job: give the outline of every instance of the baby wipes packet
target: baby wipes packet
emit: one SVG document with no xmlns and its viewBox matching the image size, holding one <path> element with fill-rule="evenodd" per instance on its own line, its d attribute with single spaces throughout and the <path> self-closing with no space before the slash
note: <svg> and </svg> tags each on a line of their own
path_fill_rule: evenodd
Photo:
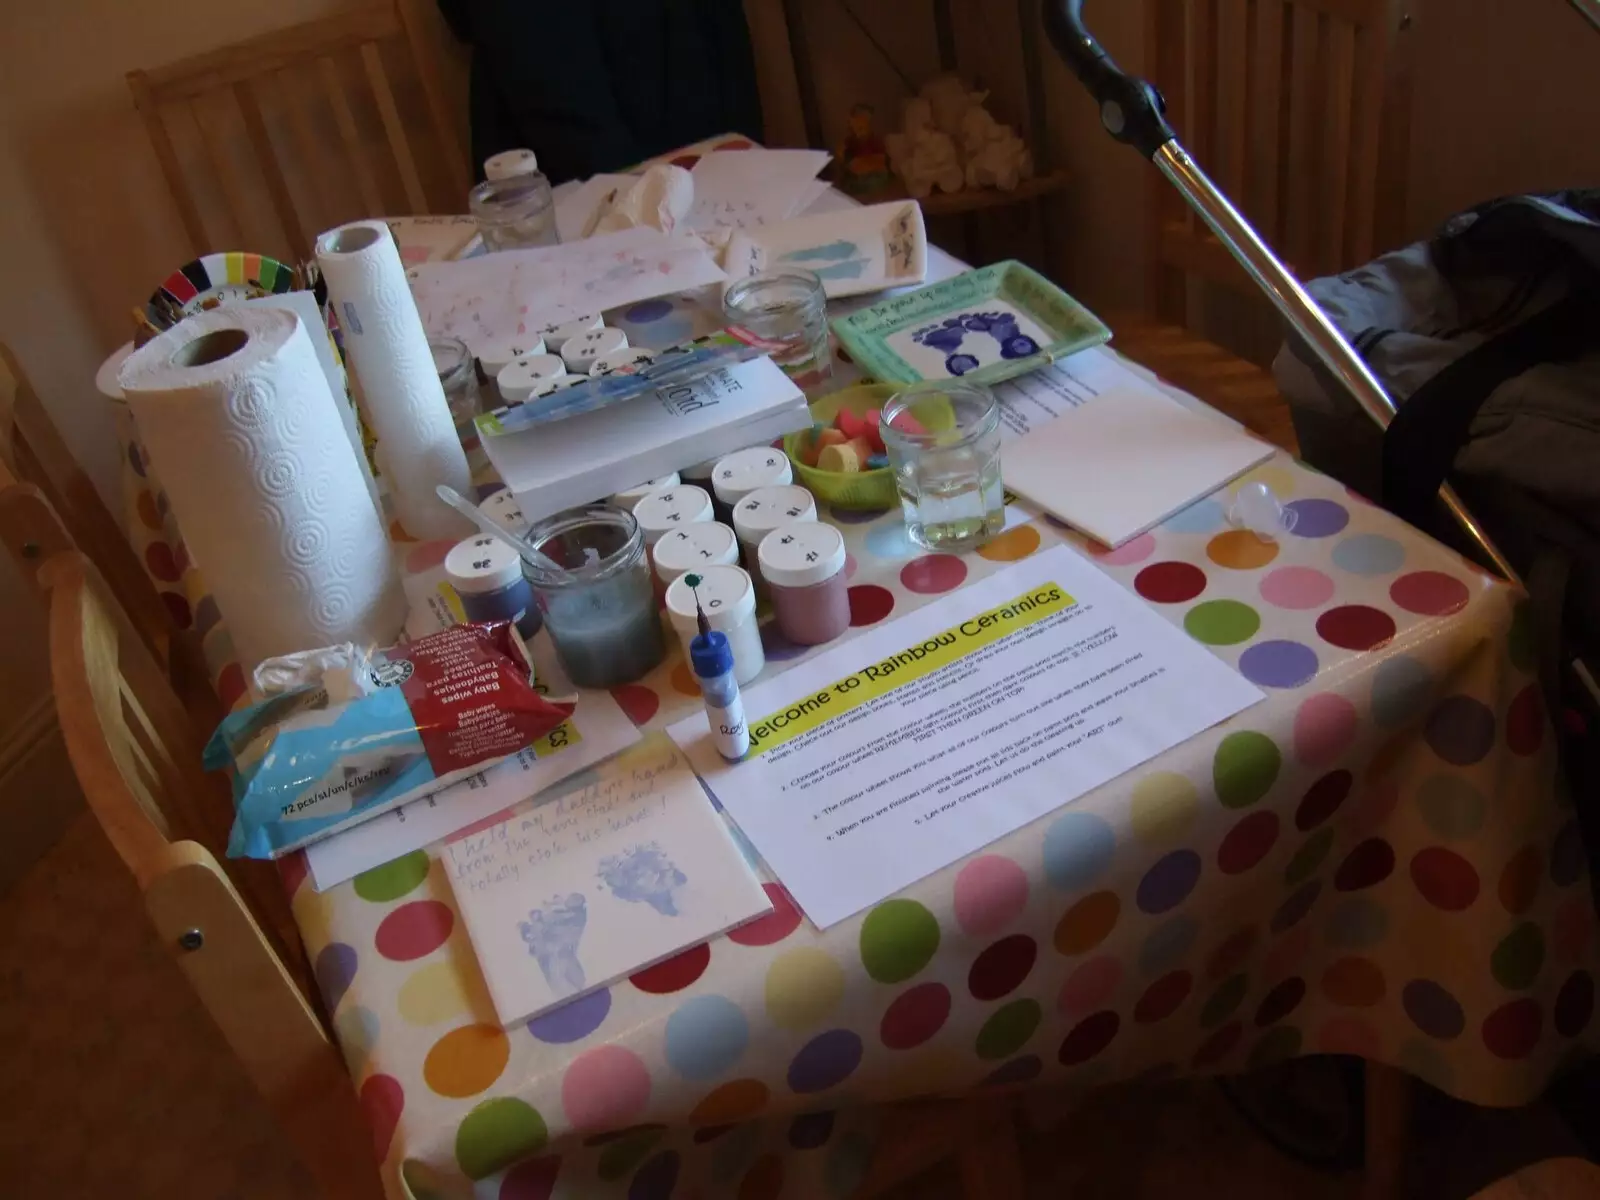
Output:
<svg viewBox="0 0 1600 1200">
<path fill-rule="evenodd" d="M 327 680 L 317 679 L 226 717 L 205 750 L 207 769 L 234 768 L 236 816 L 227 851 L 233 857 L 274 858 L 447 786 L 528 747 L 571 717 L 575 703 L 548 700 L 535 690 L 527 654 L 508 621 L 458 625 L 412 643 L 377 652 L 360 668 L 368 674 L 354 699 L 331 700 Z M 349 695 L 352 688 L 335 681 L 335 694 Z"/>
</svg>

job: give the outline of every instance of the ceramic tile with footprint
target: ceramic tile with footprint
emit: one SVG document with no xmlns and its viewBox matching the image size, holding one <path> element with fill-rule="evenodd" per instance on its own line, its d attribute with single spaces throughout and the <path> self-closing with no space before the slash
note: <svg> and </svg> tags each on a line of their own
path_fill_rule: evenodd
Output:
<svg viewBox="0 0 1600 1200">
<path fill-rule="evenodd" d="M 888 336 L 884 342 L 925 380 L 958 377 L 994 363 L 1028 358 L 1050 341 L 1050 334 L 1023 312 L 1001 299 L 988 299 L 980 309 L 950 314 Z"/>
</svg>

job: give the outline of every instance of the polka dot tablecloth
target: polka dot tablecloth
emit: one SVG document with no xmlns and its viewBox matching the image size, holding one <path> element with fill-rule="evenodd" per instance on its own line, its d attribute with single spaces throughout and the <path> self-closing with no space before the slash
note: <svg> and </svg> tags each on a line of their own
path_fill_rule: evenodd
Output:
<svg viewBox="0 0 1600 1200">
<path fill-rule="evenodd" d="M 846 1196 L 871 1160 L 880 1101 L 1051 1082 L 1085 1090 L 1111 1081 L 1246 1070 L 1297 1055 L 1338 1051 L 1394 1065 L 1452 1094 L 1481 1104 L 1523 1103 L 1577 1054 L 1595 1050 L 1595 924 L 1576 821 L 1558 787 L 1526 615 L 1511 592 L 1329 480 L 1280 456 L 1240 481 L 1266 481 L 1298 514 L 1293 533 L 1270 543 L 1228 526 L 1229 488 L 1115 551 L 1097 553 L 1040 517 L 964 556 L 929 554 L 909 543 L 897 514 L 830 513 L 847 538 L 853 636 L 1064 540 L 1264 690 L 1265 702 L 824 933 L 812 927 L 734 829 L 774 902 L 774 913 L 532 1021 L 501 1030 L 435 856 L 422 850 L 318 895 L 298 857 L 285 862 L 296 917 L 394 1193 L 436 1198 Z M 677 650 L 654 674 L 613 694 L 639 726 L 655 732 L 698 706 L 691 678 Z M 767 627 L 769 674 L 817 651 L 787 644 Z M 193 622 L 223 636 L 202 589 L 183 593 Z M 643 323 L 689 320 L 670 304 L 629 309 Z M 437 547 L 415 547 L 416 568 L 437 562 Z M 171 541 L 177 585 L 190 579 Z M 167 516 L 153 499 L 151 531 Z"/>
</svg>

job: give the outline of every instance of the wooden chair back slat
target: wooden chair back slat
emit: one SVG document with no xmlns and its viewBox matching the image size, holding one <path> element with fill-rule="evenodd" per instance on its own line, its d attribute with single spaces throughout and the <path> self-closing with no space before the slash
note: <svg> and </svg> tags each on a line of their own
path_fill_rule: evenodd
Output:
<svg viewBox="0 0 1600 1200">
<path fill-rule="evenodd" d="M 242 895 L 211 849 L 196 837 L 198 807 L 207 801 L 227 811 L 226 786 L 201 771 L 196 745 L 176 697 L 86 559 L 73 552 L 52 557 L 41 572 L 50 594 L 49 632 L 52 682 L 63 739 L 87 805 L 138 884 L 159 940 L 174 958 L 326 1195 L 374 1200 L 383 1193 L 351 1082 L 317 1012 L 300 954 L 286 949 L 257 889 Z"/>
<path fill-rule="evenodd" d="M 429 47 L 402 0 L 372 0 L 365 7 L 237 43 L 161 67 L 129 72 L 128 83 L 195 255 L 244 247 L 299 261 L 309 257 L 316 231 L 361 217 L 460 211 L 471 177 Z M 334 195 L 330 178 L 354 175 L 354 194 Z M 430 119 L 419 123 L 403 102 L 418 95 Z M 311 197 L 318 210 L 313 221 L 296 197 Z M 337 130 L 337 139 L 316 136 L 319 123 Z M 196 129 L 179 121 L 184 110 L 192 110 Z M 314 121 L 304 109 L 309 101 L 319 108 Z M 403 57 L 407 64 L 403 81 L 395 72 Z M 268 204 L 250 203 L 263 191 Z M 276 232 L 262 232 L 269 218 Z"/>
<path fill-rule="evenodd" d="M 1408 146 L 1409 68 L 1399 40 L 1402 17 L 1398 0 L 1152 0 L 1147 6 L 1148 70 L 1168 98 L 1172 123 L 1196 159 L 1302 278 L 1334 273 L 1368 260 L 1382 247 L 1383 235 L 1403 222 L 1403 147 Z M 1187 324 L 1188 280 L 1221 284 L 1252 298 L 1259 294 L 1209 232 L 1189 214 L 1164 180 L 1155 179 L 1150 306 L 1159 322 Z"/>
</svg>

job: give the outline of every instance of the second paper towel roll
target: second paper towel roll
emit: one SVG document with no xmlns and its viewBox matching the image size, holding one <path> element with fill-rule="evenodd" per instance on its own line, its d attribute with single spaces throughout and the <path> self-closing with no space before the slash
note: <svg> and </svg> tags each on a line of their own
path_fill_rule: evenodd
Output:
<svg viewBox="0 0 1600 1200">
<path fill-rule="evenodd" d="M 377 458 L 403 528 L 413 536 L 426 539 L 459 538 L 470 532 L 472 527 L 437 498 L 436 486 L 445 483 L 463 495 L 471 495 L 470 473 L 392 234 L 383 221 L 362 221 L 327 231 L 317 241 L 317 260 L 328 286 L 342 332 L 346 355 L 353 365 L 377 440 Z"/>
<path fill-rule="evenodd" d="M 307 330 L 294 312 L 253 306 L 230 306 L 191 316 L 137 351 L 122 366 L 118 380 L 189 548 L 217 602 L 247 675 L 262 658 L 344 642 L 390 644 L 403 626 L 407 607 L 383 524 L 371 498 Z"/>
</svg>

